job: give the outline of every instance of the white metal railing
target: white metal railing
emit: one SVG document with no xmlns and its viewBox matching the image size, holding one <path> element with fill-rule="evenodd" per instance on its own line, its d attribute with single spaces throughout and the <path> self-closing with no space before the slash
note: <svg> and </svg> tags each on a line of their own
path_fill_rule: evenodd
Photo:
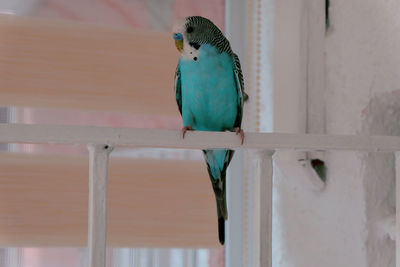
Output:
<svg viewBox="0 0 400 267">
<path fill-rule="evenodd" d="M 90 156 L 89 198 L 89 234 L 88 239 L 90 267 L 105 267 L 106 229 L 106 204 L 108 163 L 109 155 L 114 146 L 123 146 L 146 147 L 199 149 L 214 148 L 248 149 L 257 150 L 258 169 L 257 174 L 260 181 L 260 235 L 258 247 L 259 253 L 258 266 L 272 266 L 272 178 L 273 173 L 272 156 L 275 150 L 285 149 L 310 151 L 323 150 L 344 150 L 370 152 L 393 152 L 396 156 L 396 169 L 397 193 L 400 189 L 400 137 L 388 136 L 355 136 L 333 135 L 286 134 L 272 133 L 246 133 L 244 144 L 240 145 L 240 140 L 235 133 L 225 132 L 189 132 L 182 140 L 181 131 L 175 130 L 147 129 L 69 126 L 8 124 L 0 124 L 0 143 L 46 143 L 69 144 L 83 144 L 88 145 Z M 400 240 L 400 212 L 396 212 L 396 240 Z M 396 246 L 396 258 L 400 259 L 400 246 Z M 400 206 L 400 196 L 396 196 L 396 204 Z M 396 266 L 400 267 L 399 259 Z"/>
</svg>

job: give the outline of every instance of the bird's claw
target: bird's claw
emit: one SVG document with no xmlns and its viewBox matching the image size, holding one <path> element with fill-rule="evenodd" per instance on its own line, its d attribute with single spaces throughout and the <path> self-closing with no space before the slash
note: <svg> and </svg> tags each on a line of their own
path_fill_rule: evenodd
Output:
<svg viewBox="0 0 400 267">
<path fill-rule="evenodd" d="M 237 127 L 236 129 L 235 127 L 235 131 L 236 135 L 240 134 L 241 140 L 241 145 L 243 145 L 244 141 L 244 132 L 241 128 Z"/>
<path fill-rule="evenodd" d="M 184 140 L 185 135 L 188 130 L 191 131 L 193 130 L 191 126 L 189 125 L 190 126 L 183 127 L 182 130 L 182 137 Z"/>
</svg>

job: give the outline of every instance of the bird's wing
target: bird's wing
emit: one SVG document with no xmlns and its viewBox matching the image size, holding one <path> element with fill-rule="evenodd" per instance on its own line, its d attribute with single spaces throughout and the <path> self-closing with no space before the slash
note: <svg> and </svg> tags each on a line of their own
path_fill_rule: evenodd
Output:
<svg viewBox="0 0 400 267">
<path fill-rule="evenodd" d="M 179 110 L 179 111 L 182 115 L 182 98 L 181 81 L 180 64 L 181 63 L 178 63 L 175 74 L 175 81 L 174 85 L 176 100 Z"/>
<path fill-rule="evenodd" d="M 236 85 L 237 92 L 238 96 L 238 110 L 237 115 L 234 126 L 237 127 L 241 127 L 241 123 L 243 114 L 243 105 L 246 100 L 247 102 L 248 96 L 244 90 L 244 81 L 239 58 L 234 52 L 233 54 L 234 64 L 233 68 Z"/>
</svg>

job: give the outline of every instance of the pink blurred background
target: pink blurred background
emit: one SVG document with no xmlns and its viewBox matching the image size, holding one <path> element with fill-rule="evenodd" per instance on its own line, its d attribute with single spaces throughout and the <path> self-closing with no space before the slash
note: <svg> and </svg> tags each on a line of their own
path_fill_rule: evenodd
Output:
<svg viewBox="0 0 400 267">
<path fill-rule="evenodd" d="M 224 29 L 225 11 L 225 0 L 204 0 L 200 1 L 190 0 L 71 0 L 2 0 L 0 4 L 0 13 L 5 4 L 4 13 L 65 20 L 104 25 L 115 27 L 132 27 L 164 32 L 170 32 L 174 21 L 187 16 L 200 15 L 209 18 L 222 30 Z M 17 123 L 40 124 L 66 124 L 100 126 L 150 128 L 157 128 L 180 129 L 182 124 L 180 117 L 165 116 L 147 116 L 110 112 L 91 112 L 75 110 L 63 110 L 41 109 L 25 107 L 17 107 L 12 109 L 13 115 L 13 122 Z M 9 250 L 9 255 L 14 255 L 17 262 L 11 266 L 26 267 L 51 267 L 55 266 L 64 267 L 76 267 L 84 266 L 87 254 L 83 248 L 22 248 Z M 77 146 L 33 145 L 19 145 L 12 148 L 17 152 L 78 154 L 87 153 L 86 148 Z M 224 266 L 224 249 L 217 249 L 207 250 L 207 266 Z M 109 252 L 109 266 L 114 266 L 113 258 Z M 159 266 L 173 266 L 168 262 L 161 262 Z M 172 156 L 179 157 L 179 152 L 175 151 Z M 7 256 L 7 249 L 1 249 Z M 192 253 L 188 253 L 185 258 Z M 10 4 L 13 8 L 9 8 Z M 4 267 L 8 267 L 7 263 Z"/>
<path fill-rule="evenodd" d="M 59 0 L 42 0 L 31 10 L 30 15 L 51 18 L 62 19 L 119 26 L 124 26 L 145 28 L 160 31 L 170 31 L 173 21 L 177 18 L 182 18 L 187 16 L 198 15 L 204 16 L 212 20 L 216 25 L 222 29 L 224 28 L 224 24 L 225 0 L 204 0 L 200 1 L 188 0 L 164 0 L 160 1 L 156 0 L 71 0 L 67 1 Z"/>
</svg>

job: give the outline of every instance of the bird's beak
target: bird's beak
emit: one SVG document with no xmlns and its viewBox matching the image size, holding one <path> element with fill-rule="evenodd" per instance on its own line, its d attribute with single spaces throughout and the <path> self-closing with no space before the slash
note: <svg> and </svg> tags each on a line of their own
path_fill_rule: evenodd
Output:
<svg viewBox="0 0 400 267">
<path fill-rule="evenodd" d="M 183 42 L 183 37 L 181 33 L 174 33 L 173 37 L 175 41 L 176 48 L 177 48 L 179 52 L 182 52 L 184 43 Z"/>
<path fill-rule="evenodd" d="M 175 44 L 179 52 L 182 52 L 183 48 L 183 40 L 175 40 Z"/>
</svg>

